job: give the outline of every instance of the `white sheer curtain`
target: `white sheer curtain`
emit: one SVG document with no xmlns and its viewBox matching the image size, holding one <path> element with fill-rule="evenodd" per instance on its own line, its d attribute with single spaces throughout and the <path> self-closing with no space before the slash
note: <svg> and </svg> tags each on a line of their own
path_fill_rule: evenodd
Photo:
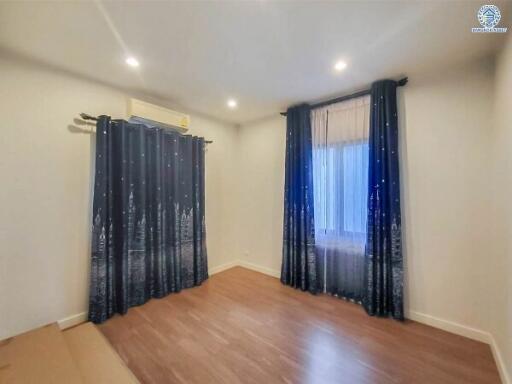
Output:
<svg viewBox="0 0 512 384">
<path fill-rule="evenodd" d="M 323 278 L 324 291 L 360 302 L 362 294 L 364 271 L 364 254 L 366 238 L 368 171 L 368 147 L 370 104 L 370 95 L 327 106 L 311 112 L 313 144 L 314 207 L 315 217 L 315 237 L 317 257 L 320 261 L 320 271 Z"/>
</svg>

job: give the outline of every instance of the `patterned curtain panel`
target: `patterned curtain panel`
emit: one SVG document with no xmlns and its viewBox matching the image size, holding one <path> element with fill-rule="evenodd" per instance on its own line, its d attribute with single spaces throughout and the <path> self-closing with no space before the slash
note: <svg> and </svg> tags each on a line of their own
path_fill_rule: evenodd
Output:
<svg viewBox="0 0 512 384">
<path fill-rule="evenodd" d="M 397 319 L 403 319 L 403 262 L 401 244 L 400 187 L 399 178 L 398 133 L 396 92 L 397 82 L 389 80 L 374 82 L 371 89 L 371 104 L 369 150 L 368 207 L 365 282 L 366 293 L 362 302 L 369 315 L 386 316 L 391 316 Z"/>
<path fill-rule="evenodd" d="M 170 293 L 200 284 L 208 277 L 205 226 L 204 139 L 180 134 L 158 128 L 151 128 L 118 120 L 111 121 L 109 117 L 102 116 L 98 120 L 96 134 L 96 169 L 94 191 L 92 236 L 92 256 L 89 319 L 98 324 L 116 313 L 126 313 L 129 307 L 142 304 L 154 297 L 162 297 Z"/>
<path fill-rule="evenodd" d="M 315 256 L 314 233 L 314 216 L 313 197 L 312 140 L 310 116 L 310 107 L 305 105 L 289 108 L 287 112 L 287 124 L 285 174 L 284 209 L 283 242 L 283 255 L 281 275 L 281 282 L 288 285 L 315 293 L 318 291 L 319 283 L 317 277 L 317 261 Z"/>
</svg>

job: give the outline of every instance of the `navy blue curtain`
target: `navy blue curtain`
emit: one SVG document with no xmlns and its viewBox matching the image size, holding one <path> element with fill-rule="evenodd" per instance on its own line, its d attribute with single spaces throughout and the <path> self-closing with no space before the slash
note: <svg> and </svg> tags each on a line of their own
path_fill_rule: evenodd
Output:
<svg viewBox="0 0 512 384">
<path fill-rule="evenodd" d="M 162 297 L 172 292 L 197 285 L 208 278 L 205 223 L 204 170 L 204 139 L 157 128 L 152 128 L 119 120 L 111 120 L 105 115 L 98 119 L 96 131 L 96 168 L 94 185 L 91 276 L 90 291 L 89 320 L 98 323 L 104 321 L 115 313 L 126 313 L 129 307 L 142 304 L 154 297 Z"/>
<path fill-rule="evenodd" d="M 310 108 L 307 104 L 288 108 L 287 118 L 285 177 L 283 240 L 281 282 L 290 286 L 314 293 L 318 292 L 319 282 L 317 276 L 317 260 L 315 255 L 314 230 L 313 185 L 312 140 L 310 113 Z"/>
<path fill-rule="evenodd" d="M 403 319 L 403 264 L 401 235 L 400 193 L 399 170 L 398 135 L 397 103 L 396 96 L 397 82 L 390 80 L 384 80 L 373 83 L 371 90 L 371 104 L 369 150 L 368 209 L 367 232 L 367 241 L 365 255 L 365 292 L 362 304 L 370 315 L 383 316 L 391 316 L 397 319 Z"/>
</svg>

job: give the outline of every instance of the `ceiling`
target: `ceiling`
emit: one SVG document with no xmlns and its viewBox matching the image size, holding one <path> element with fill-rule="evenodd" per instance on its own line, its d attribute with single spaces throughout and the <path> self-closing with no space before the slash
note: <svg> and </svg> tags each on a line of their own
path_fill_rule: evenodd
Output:
<svg viewBox="0 0 512 384">
<path fill-rule="evenodd" d="M 169 103 L 228 122 L 242 124 L 270 116 L 297 102 L 316 101 L 360 89 L 379 78 L 409 76 L 412 80 L 415 75 L 493 54 L 498 48 L 503 38 L 500 34 L 472 34 L 469 29 L 480 26 L 475 18 L 482 1 L 409 1 L 353 2 L 287 1 L 256 0 L 252 1 L 186 1 L 6 2 L 0 2 L 0 48 L 3 54 L 13 54 L 115 86 L 163 99 Z M 501 25 L 510 27 L 508 10 L 511 2 L 496 2 L 503 14 Z M 129 54 L 141 61 L 138 69 L 128 67 L 124 61 Z M 335 73 L 332 66 L 340 58 L 349 64 L 343 72 Z M 226 100 L 231 97 L 238 100 L 239 106 L 234 111 L 226 107 Z"/>
</svg>

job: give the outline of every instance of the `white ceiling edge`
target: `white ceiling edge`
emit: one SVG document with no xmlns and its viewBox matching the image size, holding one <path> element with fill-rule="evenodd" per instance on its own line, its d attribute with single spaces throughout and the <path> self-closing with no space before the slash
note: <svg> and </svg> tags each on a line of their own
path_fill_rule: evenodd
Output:
<svg viewBox="0 0 512 384">
<path fill-rule="evenodd" d="M 143 90 L 126 87 L 122 87 L 116 84 L 105 81 L 52 64 L 0 47 L 0 59 L 9 62 L 25 66 L 29 68 L 50 72 L 60 76 L 66 76 L 78 80 L 87 82 L 119 92 L 128 98 L 135 98 L 170 109 L 196 117 L 204 119 L 217 124 L 234 128 L 238 128 L 240 124 L 236 122 L 222 119 L 180 104 L 166 97 Z M 81 112 L 87 113 L 87 111 L 77 111 L 77 115 Z M 121 118 L 126 118 L 126 115 Z"/>
<path fill-rule="evenodd" d="M 412 79 L 427 70 L 443 70 L 459 60 L 473 61 L 479 55 L 493 55 L 503 36 L 499 34 L 474 34 L 470 29 L 479 25 L 476 15 L 482 3 L 475 1 L 429 1 L 287 2 L 268 0 L 244 2 L 219 1 L 203 2 L 123 2 L 104 0 L 77 2 L 40 1 L 0 2 L 0 47 L 41 63 L 132 93 L 148 95 L 176 108 L 186 109 L 218 121 L 245 124 L 278 113 L 288 106 L 302 102 L 313 102 L 349 93 L 367 86 L 375 80 L 406 75 Z M 508 27 L 511 1 L 495 0 L 502 12 L 501 26 Z M 348 65 L 345 71 L 337 74 L 332 67 L 337 60 L 345 60 Z M 127 66 L 125 60 L 127 56 L 135 56 L 141 64 L 136 70 Z M 226 107 L 226 100 L 231 97 L 236 98 L 240 106 L 232 111 Z"/>
<path fill-rule="evenodd" d="M 0 47 L 0 59 L 16 63 L 37 69 L 52 72 L 61 76 L 66 76 L 91 83 L 114 90 L 123 94 L 127 97 L 137 98 L 147 102 L 194 116 L 205 119 L 214 123 L 234 128 L 244 128 L 261 125 L 260 124 L 280 118 L 285 119 L 280 113 L 286 111 L 288 107 L 302 103 L 315 104 L 371 88 L 371 83 L 366 83 L 352 89 L 339 93 L 328 95 L 322 98 L 311 100 L 303 100 L 288 106 L 284 106 L 278 111 L 273 112 L 258 118 L 243 122 L 235 122 L 223 119 L 198 111 L 193 108 L 180 104 L 163 96 L 146 91 L 125 87 L 121 87 L 115 84 L 100 80 L 74 71 L 13 52 Z M 449 66 L 443 68 L 443 72 L 449 73 L 460 68 L 470 67 L 481 62 L 490 61 L 494 62 L 504 46 L 505 40 L 503 41 L 490 58 L 488 54 L 477 55 L 469 60 L 464 59 L 453 63 Z M 418 74 L 411 78 L 404 74 L 391 77 L 388 79 L 398 80 L 407 76 L 409 80 L 405 87 L 413 85 L 419 80 L 431 77 L 441 77 L 443 76 L 438 69 L 432 69 Z M 374 81 L 381 80 L 376 78 Z M 83 111 L 77 111 L 78 114 Z"/>
<path fill-rule="evenodd" d="M 473 57 L 469 60 L 465 59 L 454 62 L 449 66 L 443 67 L 442 73 L 437 69 L 431 69 L 417 74 L 411 77 L 405 73 L 400 75 L 383 78 L 377 78 L 373 81 L 388 79 L 397 81 L 405 77 L 409 78 L 407 84 L 400 88 L 406 88 L 425 82 L 425 80 L 443 77 L 445 73 L 448 76 L 455 71 L 460 69 L 473 67 L 485 63 L 492 64 L 494 69 L 497 56 L 501 53 L 504 45 L 504 41 L 495 51 L 492 56 L 485 54 L 478 55 Z M 283 107 L 279 112 L 266 115 L 256 119 L 244 122 L 238 125 L 244 127 L 257 126 L 267 121 L 271 121 L 277 116 L 286 119 L 279 113 L 286 112 L 287 108 L 304 103 L 311 104 L 316 104 L 340 97 L 353 94 L 361 91 L 370 89 L 372 82 L 365 83 L 360 86 L 338 93 L 327 95 L 326 97 L 310 100 L 305 100 L 299 101 L 288 106 Z"/>
</svg>

